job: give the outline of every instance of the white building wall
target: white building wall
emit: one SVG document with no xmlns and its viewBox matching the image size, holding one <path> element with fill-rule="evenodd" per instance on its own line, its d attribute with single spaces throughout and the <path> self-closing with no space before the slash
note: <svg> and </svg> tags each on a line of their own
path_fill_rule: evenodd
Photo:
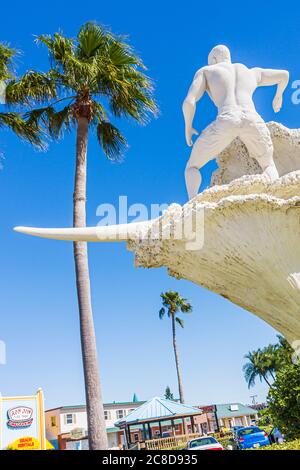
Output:
<svg viewBox="0 0 300 470">
<path fill-rule="evenodd" d="M 60 414 L 60 424 L 61 434 L 68 433 L 77 428 L 83 428 L 86 432 L 87 430 L 87 416 L 86 411 L 79 411 L 75 412 L 69 411 L 71 412 L 64 412 Z M 67 415 L 71 415 L 72 414 L 73 419 L 72 423 L 68 424 L 67 421 Z"/>
</svg>

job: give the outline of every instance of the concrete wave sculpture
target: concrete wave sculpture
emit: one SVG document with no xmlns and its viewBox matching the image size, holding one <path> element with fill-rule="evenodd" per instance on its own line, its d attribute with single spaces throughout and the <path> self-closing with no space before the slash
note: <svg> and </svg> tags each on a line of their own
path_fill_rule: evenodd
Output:
<svg viewBox="0 0 300 470">
<path fill-rule="evenodd" d="M 300 338 L 300 170 L 288 174 L 271 183 L 262 175 L 245 176 L 225 185 L 211 187 L 183 206 L 174 204 L 157 220 L 118 226 L 58 229 L 47 229 L 16 227 L 16 231 L 36 236 L 63 240 L 100 242 L 127 241 L 129 250 L 135 253 L 135 265 L 149 268 L 154 267 L 166 267 L 170 275 L 189 280 L 219 294 L 232 302 L 257 315 L 283 334 L 291 342 Z M 187 220 L 192 220 L 192 230 L 180 237 L 180 228 L 185 226 Z M 200 241 L 198 248 L 195 239 Z"/>
</svg>

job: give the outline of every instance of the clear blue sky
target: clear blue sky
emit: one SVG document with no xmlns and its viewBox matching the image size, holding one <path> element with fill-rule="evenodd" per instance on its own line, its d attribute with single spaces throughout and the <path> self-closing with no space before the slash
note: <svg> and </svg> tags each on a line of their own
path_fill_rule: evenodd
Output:
<svg viewBox="0 0 300 470">
<path fill-rule="evenodd" d="M 88 186 L 88 225 L 97 225 L 96 207 L 103 202 L 116 204 L 120 195 L 127 195 L 130 203 L 183 203 L 186 199 L 183 173 L 189 150 L 185 145 L 181 104 L 196 69 L 205 64 L 208 52 L 215 44 L 224 43 L 231 48 L 233 60 L 243 62 L 250 66 L 286 68 L 291 72 L 291 82 L 299 77 L 299 53 L 300 47 L 298 2 L 290 1 L 287 8 L 256 1 L 251 4 L 226 1 L 202 2 L 193 0 L 188 2 L 153 1 L 147 4 L 139 1 L 100 2 L 92 0 L 86 3 L 54 0 L 45 8 L 42 1 L 3 3 L 1 11 L 1 39 L 24 51 L 19 61 L 19 73 L 28 68 L 45 69 L 49 62 L 44 48 L 34 46 L 33 34 L 53 33 L 61 28 L 66 35 L 76 35 L 81 24 L 88 20 L 95 20 L 111 27 L 114 32 L 129 34 L 131 42 L 142 56 L 156 85 L 156 96 L 161 109 L 161 116 L 145 128 L 126 122 L 119 122 L 119 126 L 127 136 L 130 146 L 122 165 L 107 162 L 92 135 L 89 143 Z M 0 150 L 6 155 L 0 175 L 1 251 L 1 321 L 0 338 L 7 343 L 7 366 L 0 366 L 0 389 L 3 395 L 31 394 L 40 386 L 44 389 L 47 407 L 85 402 L 84 396 L 72 249 L 71 243 L 31 238 L 12 232 L 14 225 L 57 226 L 70 226 L 72 221 L 72 200 L 75 146 L 74 133 L 57 144 L 52 144 L 47 153 L 39 153 L 21 143 L 11 133 L 0 131 Z M 158 319 L 161 291 L 176 289 L 194 305 L 194 312 L 186 320 L 186 327 L 178 335 L 186 401 L 195 404 L 232 401 L 250 402 L 250 394 L 257 393 L 262 401 L 267 389 L 259 384 L 249 392 L 242 376 L 243 354 L 276 340 L 276 332 L 262 321 L 218 296 L 187 282 L 171 279 L 164 269 L 150 270 L 134 269 L 132 253 L 127 252 L 123 244 L 91 244 L 89 248 L 93 303 L 104 397 L 105 401 L 130 399 L 135 391 L 141 400 L 162 394 L 167 384 L 176 393 L 176 380 L 169 323 Z M 281 113 L 275 116 L 270 105 L 275 89 L 259 89 L 255 98 L 258 110 L 266 120 L 278 120 L 290 127 L 298 127 L 299 106 L 291 104 L 292 89 L 289 84 Z M 207 97 L 199 105 L 195 126 L 201 130 L 215 116 L 215 109 Z M 215 165 L 211 164 L 205 169 L 205 185 Z"/>
</svg>

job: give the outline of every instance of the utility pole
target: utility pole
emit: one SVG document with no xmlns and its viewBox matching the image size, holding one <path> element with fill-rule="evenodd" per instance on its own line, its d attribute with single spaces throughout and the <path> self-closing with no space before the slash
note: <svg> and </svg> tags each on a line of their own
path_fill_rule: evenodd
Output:
<svg viewBox="0 0 300 470">
<path fill-rule="evenodd" d="M 259 395 L 253 395 L 249 397 L 252 399 L 252 404 L 255 405 L 257 404 L 256 399 L 258 396 Z"/>
</svg>

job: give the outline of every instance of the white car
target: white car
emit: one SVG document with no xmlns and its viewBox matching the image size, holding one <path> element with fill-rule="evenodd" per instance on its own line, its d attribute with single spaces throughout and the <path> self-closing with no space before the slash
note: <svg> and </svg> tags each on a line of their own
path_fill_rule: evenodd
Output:
<svg viewBox="0 0 300 470">
<path fill-rule="evenodd" d="M 192 440 L 188 442 L 187 449 L 188 450 L 224 450 L 222 445 L 213 437 L 207 436 L 203 437 L 200 437 Z"/>
</svg>

